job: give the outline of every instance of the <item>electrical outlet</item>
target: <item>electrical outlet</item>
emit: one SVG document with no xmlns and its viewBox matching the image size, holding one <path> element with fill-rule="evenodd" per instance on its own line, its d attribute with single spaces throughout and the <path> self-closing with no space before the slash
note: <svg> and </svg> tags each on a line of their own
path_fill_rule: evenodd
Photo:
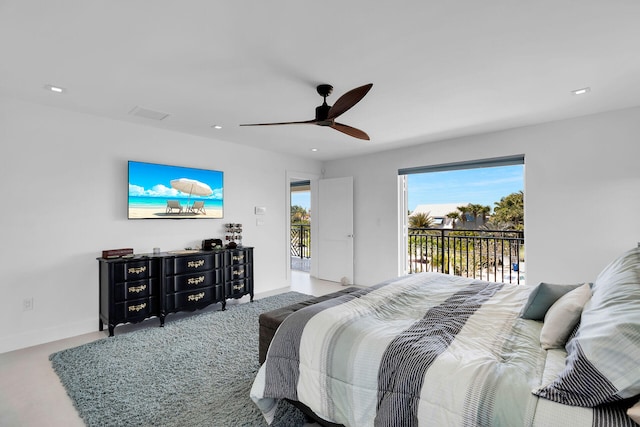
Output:
<svg viewBox="0 0 640 427">
<path fill-rule="evenodd" d="M 23 311 L 28 311 L 33 310 L 34 302 L 34 301 L 33 297 L 29 298 L 25 298 L 23 301 Z"/>
</svg>

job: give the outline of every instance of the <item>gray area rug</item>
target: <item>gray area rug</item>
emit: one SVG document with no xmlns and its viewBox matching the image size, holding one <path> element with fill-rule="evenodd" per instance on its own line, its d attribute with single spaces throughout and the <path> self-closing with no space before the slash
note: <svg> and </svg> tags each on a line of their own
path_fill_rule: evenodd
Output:
<svg viewBox="0 0 640 427">
<path fill-rule="evenodd" d="M 114 336 L 52 354 L 50 360 L 84 422 L 91 426 L 267 426 L 261 414 L 248 395 L 258 368 L 258 317 L 261 313 L 312 298 L 294 291 L 241 304 L 227 306 L 227 311 L 211 311 L 173 319 L 169 315 L 163 329 L 154 324 L 134 331 Z M 273 426 L 278 427 L 302 426 L 305 420 L 301 412 L 286 402 L 281 402 Z"/>
</svg>

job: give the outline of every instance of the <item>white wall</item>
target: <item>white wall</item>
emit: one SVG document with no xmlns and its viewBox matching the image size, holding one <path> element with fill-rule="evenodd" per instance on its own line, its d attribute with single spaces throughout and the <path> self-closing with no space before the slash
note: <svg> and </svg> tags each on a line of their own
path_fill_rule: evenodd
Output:
<svg viewBox="0 0 640 427">
<path fill-rule="evenodd" d="M 354 176 L 355 251 L 355 283 L 369 285 L 397 275 L 398 244 L 397 169 L 517 154 L 525 154 L 526 232 L 527 282 L 589 282 L 608 261 L 640 240 L 640 222 L 634 219 L 640 210 L 640 169 L 637 164 L 640 153 L 640 108 L 464 138 L 319 164 L 315 162 L 207 139 L 19 102 L 0 96 L 0 182 L 3 192 L 0 214 L 0 352 L 97 330 L 98 318 L 97 258 L 103 249 L 133 247 L 136 252 L 147 252 L 156 246 L 168 251 L 198 244 L 203 238 L 222 237 L 224 222 L 244 223 L 244 243 L 255 247 L 255 275 L 256 293 L 287 286 L 286 171 L 318 176 L 324 166 L 325 177 Z M 221 220 L 126 220 L 127 159 L 223 170 L 225 174 L 225 218 Z M 266 206 L 265 226 L 256 227 L 253 206 Z M 22 311 L 23 299 L 34 297 L 34 310 Z"/>
<path fill-rule="evenodd" d="M 223 223 L 243 223 L 243 244 L 255 247 L 255 293 L 288 286 L 287 267 L 286 190 L 287 170 L 293 170 L 320 175 L 321 163 L 208 139 L 34 105 L 0 97 L 0 140 L 2 144 L 0 163 L 0 183 L 2 190 L 0 213 L 0 353 L 11 350 L 97 330 L 98 324 L 98 257 L 103 249 L 131 247 L 138 253 L 150 252 L 154 246 L 169 251 L 199 244 L 203 238 L 223 237 Z M 225 172 L 225 219 L 216 220 L 126 220 L 127 159 L 221 170 Z M 265 225 L 257 227 L 254 206 L 266 206 Z M 22 311 L 24 298 L 34 298 L 34 310 Z"/>
<path fill-rule="evenodd" d="M 325 163 L 325 177 L 354 176 L 355 252 L 355 283 L 368 286 L 397 275 L 398 243 L 397 170 L 403 168 L 521 154 L 525 154 L 525 224 L 527 283 L 546 281 L 555 283 L 593 281 L 598 272 L 613 258 L 640 242 L 640 222 L 636 218 L 640 209 L 640 107 L 597 115 L 422 145 L 356 158 L 344 159 Z"/>
</svg>

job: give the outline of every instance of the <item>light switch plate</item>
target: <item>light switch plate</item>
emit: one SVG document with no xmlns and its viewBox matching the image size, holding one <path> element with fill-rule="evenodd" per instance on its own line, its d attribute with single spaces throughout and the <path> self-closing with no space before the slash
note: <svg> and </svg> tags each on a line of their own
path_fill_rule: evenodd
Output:
<svg viewBox="0 0 640 427">
<path fill-rule="evenodd" d="M 266 213 L 266 207 L 262 207 L 256 206 L 255 209 L 255 214 L 258 215 L 265 215 Z"/>
</svg>

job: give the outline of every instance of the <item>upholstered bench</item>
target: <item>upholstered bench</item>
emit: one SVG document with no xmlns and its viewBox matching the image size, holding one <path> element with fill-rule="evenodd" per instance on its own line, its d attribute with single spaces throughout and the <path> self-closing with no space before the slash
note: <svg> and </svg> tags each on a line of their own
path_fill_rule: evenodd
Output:
<svg viewBox="0 0 640 427">
<path fill-rule="evenodd" d="M 259 363 L 262 364 L 265 360 L 270 343 L 277 329 L 284 319 L 294 312 L 303 308 L 332 298 L 351 293 L 362 288 L 357 287 L 349 287 L 339 291 L 318 297 L 314 297 L 305 301 L 287 306 L 271 311 L 260 314 L 259 319 Z"/>
</svg>

